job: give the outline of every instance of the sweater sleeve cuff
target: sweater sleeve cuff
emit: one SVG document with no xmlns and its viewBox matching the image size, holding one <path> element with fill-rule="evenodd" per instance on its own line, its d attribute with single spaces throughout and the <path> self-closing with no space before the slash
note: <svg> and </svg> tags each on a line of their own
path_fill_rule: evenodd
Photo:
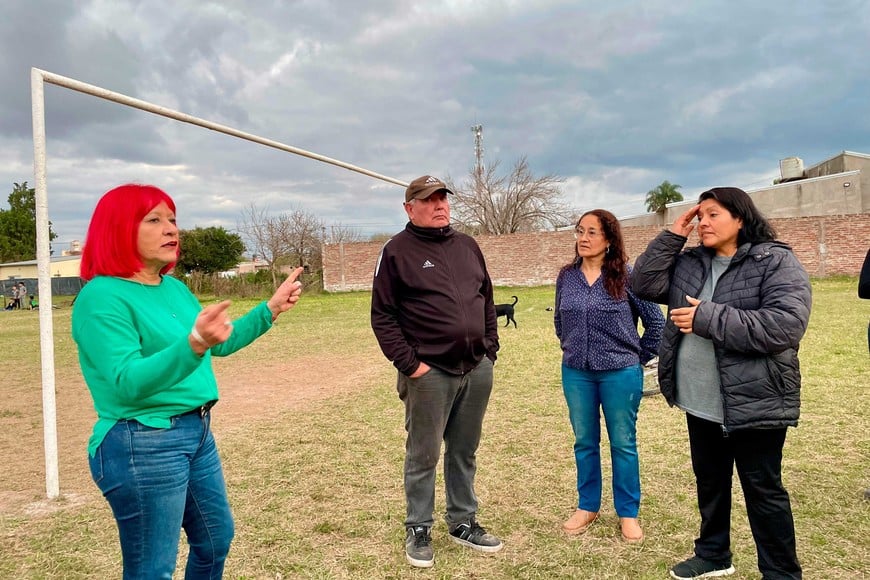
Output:
<svg viewBox="0 0 870 580">
<path fill-rule="evenodd" d="M 267 301 L 263 301 L 257 305 L 256 309 L 259 309 L 264 321 L 267 323 L 268 327 L 271 327 L 273 324 L 273 316 L 271 310 L 269 309 Z"/>
</svg>

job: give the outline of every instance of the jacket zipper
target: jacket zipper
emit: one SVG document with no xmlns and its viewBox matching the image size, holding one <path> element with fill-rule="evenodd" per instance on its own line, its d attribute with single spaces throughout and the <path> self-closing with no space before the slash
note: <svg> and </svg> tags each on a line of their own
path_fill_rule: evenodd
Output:
<svg viewBox="0 0 870 580">
<path fill-rule="evenodd" d="M 450 266 L 446 256 L 447 252 L 443 244 L 438 244 L 438 245 L 442 260 L 447 267 L 450 275 L 451 283 L 454 294 L 454 297 L 459 305 L 463 321 L 463 327 L 466 328 L 465 335 L 465 350 L 467 351 L 470 343 L 470 339 L 468 331 L 467 316 L 465 309 L 465 305 L 461 299 L 455 277 L 453 268 Z M 461 373 L 463 376 L 468 373 L 471 369 L 466 369 L 464 359 L 461 362 Z"/>
<path fill-rule="evenodd" d="M 722 404 L 723 413 L 722 436 L 727 439 L 729 436 L 729 431 L 727 427 L 727 418 L 728 412 L 724 394 L 724 387 L 721 380 L 721 371 L 719 365 L 719 357 L 715 343 L 714 346 L 714 355 L 716 359 L 717 375 L 719 379 L 720 389 L 720 396 Z M 735 262 L 732 255 L 732 259 L 729 263 L 716 282 L 716 287 L 713 288 L 713 294 L 711 297 L 711 301 L 715 298 L 716 288 L 719 288 L 719 283 L 722 279 L 732 268 Z M 710 268 L 708 275 L 712 275 L 712 259 L 711 257 Z M 740 258 L 741 262 L 747 257 L 745 255 Z"/>
</svg>

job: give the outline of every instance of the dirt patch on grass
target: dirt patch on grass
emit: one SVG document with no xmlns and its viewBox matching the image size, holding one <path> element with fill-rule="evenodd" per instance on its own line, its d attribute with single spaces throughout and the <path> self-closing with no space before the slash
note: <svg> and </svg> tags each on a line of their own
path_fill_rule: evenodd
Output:
<svg viewBox="0 0 870 580">
<path fill-rule="evenodd" d="M 90 396 L 80 375 L 59 369 L 56 387 L 59 479 L 61 496 L 58 500 L 46 500 L 41 384 L 32 385 L 12 396 L 6 392 L 0 408 L 0 516 L 35 516 L 102 499 L 90 477 L 86 455 L 86 446 L 95 418 Z M 284 414 L 332 397 L 345 397 L 361 391 L 372 384 L 372 376 L 383 374 L 388 362 L 373 356 L 344 365 L 333 357 L 308 356 L 277 362 L 258 363 L 238 356 L 214 361 L 221 394 L 220 402 L 213 411 L 215 434 L 224 439 L 244 430 L 250 422 L 272 421 Z"/>
<path fill-rule="evenodd" d="M 239 368 L 229 358 L 224 369 L 218 369 L 218 379 L 221 391 L 221 400 L 215 410 L 215 431 L 221 433 L 228 433 L 244 427 L 247 421 L 260 421 L 273 420 L 285 412 L 300 409 L 317 401 L 334 397 L 343 397 L 360 391 L 370 384 L 373 376 L 384 371 L 387 362 L 383 359 L 368 358 L 354 361 L 352 365 L 331 358 L 310 356 L 283 362 L 274 362 L 258 365 L 249 369 Z"/>
</svg>

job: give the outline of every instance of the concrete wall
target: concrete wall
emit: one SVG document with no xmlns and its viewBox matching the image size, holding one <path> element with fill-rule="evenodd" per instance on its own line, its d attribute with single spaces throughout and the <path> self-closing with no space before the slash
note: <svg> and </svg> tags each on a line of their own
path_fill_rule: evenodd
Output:
<svg viewBox="0 0 870 580">
<path fill-rule="evenodd" d="M 845 151 L 830 159 L 805 169 L 804 175 L 808 178 L 813 178 L 826 175 L 832 176 L 836 174 L 854 171 L 860 171 L 860 176 L 850 185 L 854 186 L 856 180 L 859 183 L 861 213 L 870 212 L 870 155 Z"/>
<path fill-rule="evenodd" d="M 792 245 L 798 258 L 811 275 L 821 277 L 837 274 L 858 275 L 870 243 L 870 155 L 845 151 L 830 159 L 805 169 L 803 179 L 773 185 L 748 192 L 759 209 L 773 224 L 782 240 Z M 571 231 L 477 237 L 495 284 L 503 286 L 533 286 L 553 283 L 560 267 L 572 259 L 574 243 Z M 328 291 L 370 290 L 374 266 L 382 243 L 362 243 L 358 244 L 328 245 L 324 247 L 324 288 Z M 644 250 L 649 241 L 664 227 L 672 222 L 696 202 L 696 198 L 669 205 L 663 214 L 644 214 L 621 219 L 628 254 L 632 259 Z M 689 242 L 698 244 L 697 237 Z"/>
<path fill-rule="evenodd" d="M 35 260 L 21 262 L 0 264 L 0 280 L 24 278 L 37 278 L 37 261 Z M 79 277 L 80 269 L 81 256 L 67 256 L 51 259 L 49 269 L 51 277 Z"/>
<path fill-rule="evenodd" d="M 852 171 L 834 175 L 817 177 L 779 184 L 747 192 L 761 213 L 769 219 L 777 218 L 832 215 L 857 214 L 864 213 L 863 206 L 862 171 Z M 658 217 L 658 222 L 662 225 L 673 223 L 680 215 L 697 202 L 697 197 L 668 205 L 663 224 L 660 217 L 653 214 L 622 220 L 622 225 L 640 225 L 649 223 L 642 218 Z M 870 167 L 866 172 L 870 176 Z"/>
<path fill-rule="evenodd" d="M 837 274 L 858 275 L 870 243 L 870 213 L 851 215 L 775 218 L 770 220 L 778 234 L 778 238 L 792 245 L 797 257 L 812 276 L 822 277 Z M 481 236 L 476 238 L 486 258 L 489 271 L 495 286 L 534 286 L 552 284 L 560 268 L 574 258 L 574 240 L 572 231 L 561 231 L 493 236 Z M 382 243 L 361 243 L 324 246 L 324 289 L 331 292 L 370 289 L 375 265 Z M 653 225 L 623 227 L 626 248 L 631 261 L 644 250 L 649 242 L 663 228 Z M 699 243 L 694 233 L 690 243 Z"/>
<path fill-rule="evenodd" d="M 760 211 L 768 218 L 777 218 L 870 213 L 870 155 L 845 151 L 832 158 L 804 170 L 804 178 L 747 191 Z M 644 214 L 620 219 L 623 226 L 636 226 L 657 225 L 661 227 L 671 223 L 698 200 L 696 195 L 682 202 L 669 204 L 664 214 Z"/>
</svg>

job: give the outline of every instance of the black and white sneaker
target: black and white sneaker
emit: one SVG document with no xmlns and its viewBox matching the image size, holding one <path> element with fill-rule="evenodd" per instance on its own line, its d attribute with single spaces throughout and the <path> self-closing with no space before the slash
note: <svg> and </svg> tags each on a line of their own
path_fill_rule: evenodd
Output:
<svg viewBox="0 0 870 580">
<path fill-rule="evenodd" d="M 680 580 L 686 580 L 698 578 L 709 578 L 727 576 L 735 573 L 735 568 L 730 563 L 719 563 L 704 559 L 697 556 L 694 556 L 674 566 L 670 571 L 671 577 Z"/>
<path fill-rule="evenodd" d="M 423 526 L 407 527 L 405 549 L 407 561 L 414 567 L 425 568 L 433 567 L 434 561 L 434 553 L 431 542 L 430 528 Z"/>
<path fill-rule="evenodd" d="M 473 519 L 457 525 L 450 530 L 449 534 L 453 541 L 457 543 L 479 551 L 490 553 L 498 552 L 504 546 L 500 539 L 489 533 Z"/>
</svg>

